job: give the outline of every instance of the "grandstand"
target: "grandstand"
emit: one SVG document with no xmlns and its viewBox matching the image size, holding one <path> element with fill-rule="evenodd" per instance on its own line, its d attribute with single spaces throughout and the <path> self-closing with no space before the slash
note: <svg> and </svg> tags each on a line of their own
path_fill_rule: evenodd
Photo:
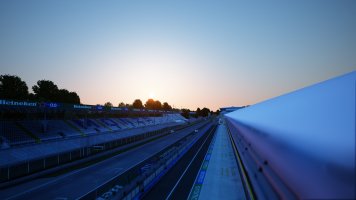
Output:
<svg viewBox="0 0 356 200">
<path fill-rule="evenodd" d="M 116 133 L 123 130 L 165 124 L 173 122 L 181 122 L 185 120 L 179 113 L 155 111 L 142 109 L 140 110 L 130 110 L 126 108 L 107 108 L 99 106 L 81 105 L 71 105 L 55 103 L 42 103 L 19 101 L 1 100 L 0 110 L 1 114 L 0 128 L 1 148 L 9 148 L 13 146 L 38 143 L 55 140 L 66 139 L 73 137 L 84 137 L 90 135 L 106 133 Z"/>
<path fill-rule="evenodd" d="M 109 149 L 139 141 L 161 133 L 163 134 L 173 128 L 184 124 L 186 120 L 178 113 L 172 112 L 158 111 L 141 109 L 113 108 L 108 108 L 99 106 L 81 105 L 72 105 L 53 103 L 43 103 L 0 100 L 0 111 L 1 115 L 0 122 L 0 161 L 1 181 L 7 180 L 56 166 L 95 154 L 94 146 L 99 146 L 103 149 Z M 5 177 L 10 171 L 12 175 Z"/>
</svg>

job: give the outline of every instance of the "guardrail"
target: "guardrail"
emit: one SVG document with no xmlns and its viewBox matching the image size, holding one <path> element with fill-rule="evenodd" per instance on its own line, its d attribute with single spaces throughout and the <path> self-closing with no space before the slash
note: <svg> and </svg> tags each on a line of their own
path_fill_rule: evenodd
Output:
<svg viewBox="0 0 356 200">
<path fill-rule="evenodd" d="M 252 193 L 252 198 L 263 199 L 352 199 L 355 195 L 355 170 L 351 170 L 344 166 L 338 165 L 330 160 L 323 160 L 319 157 L 315 157 L 302 150 L 305 144 L 293 142 L 293 146 L 288 139 L 288 133 L 283 134 L 285 140 L 280 139 L 277 134 L 262 131 L 242 123 L 236 120 L 227 118 L 226 121 L 233 143 L 236 149 L 236 154 L 241 163 L 243 169 L 250 184 L 247 188 L 250 186 Z M 317 139 L 310 142 L 315 142 L 319 140 Z M 315 150 L 318 151 L 317 146 Z"/>
<path fill-rule="evenodd" d="M 227 126 L 227 131 L 229 136 L 230 142 L 231 142 L 234 154 L 234 156 L 238 165 L 239 174 L 241 175 L 243 186 L 247 199 L 251 200 L 255 200 L 256 199 L 256 195 L 251 185 L 251 182 L 248 176 L 245 168 L 242 162 L 240 154 L 238 152 L 236 145 L 236 143 L 233 138 L 231 132 L 229 128 Z"/>
<path fill-rule="evenodd" d="M 246 194 L 248 194 L 249 199 L 298 199 L 298 197 L 282 178 L 278 176 L 276 172 L 270 167 L 267 158 L 263 159 L 256 151 L 254 146 L 251 145 L 251 142 L 245 139 L 244 135 L 240 134 L 242 130 L 246 134 L 263 134 L 258 132 L 252 128 L 239 123 L 226 120 L 226 122 L 235 153 L 236 158 L 240 168 L 240 172 L 243 179 Z"/>
</svg>

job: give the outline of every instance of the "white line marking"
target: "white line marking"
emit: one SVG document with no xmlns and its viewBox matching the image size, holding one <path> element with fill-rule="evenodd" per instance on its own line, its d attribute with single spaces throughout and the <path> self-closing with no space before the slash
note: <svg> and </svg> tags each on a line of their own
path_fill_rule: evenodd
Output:
<svg viewBox="0 0 356 200">
<path fill-rule="evenodd" d="M 197 181 L 199 174 L 200 170 L 202 167 L 204 163 L 204 160 L 201 164 L 201 165 L 195 179 L 193 183 L 193 185 L 189 193 L 188 198 L 189 198 L 193 190 L 195 182 Z M 203 159 L 205 159 L 205 158 L 209 151 L 210 145 L 209 145 L 208 149 Z M 218 130 L 217 130 L 220 125 L 219 124 L 215 130 L 216 134 Z M 212 141 L 214 139 L 213 137 Z"/>
<path fill-rule="evenodd" d="M 172 145 L 173 144 L 169 144 L 165 146 L 165 147 L 158 151 L 152 154 L 146 158 L 133 165 L 129 168 L 120 174 L 123 174 L 130 170 L 132 168 L 138 165 L 143 162 L 147 159 L 153 155 L 157 153 L 163 149 L 164 149 Z M 110 179 L 104 183 L 96 187 L 94 190 L 100 187 L 113 180 L 118 177 L 116 176 L 114 176 L 114 177 Z M 93 190 L 90 190 L 90 191 L 76 199 L 81 199 L 88 194 L 93 191 Z M 183 138 L 185 137 L 185 136 L 177 140 L 178 141 Z M 186 136 L 192 133 L 192 132 L 189 131 L 190 133 L 186 135 Z M 202 126 L 201 127 L 205 126 L 204 127 L 208 124 L 205 124 Z M 188 126 L 187 128 L 189 128 Z"/>
<path fill-rule="evenodd" d="M 179 179 L 176 183 L 175 185 L 166 198 L 166 200 L 168 200 L 173 193 L 175 189 L 176 188 L 183 177 L 192 163 L 195 159 L 198 154 L 204 145 L 208 138 L 211 134 L 211 132 L 215 129 L 213 129 L 209 132 L 209 136 L 205 139 L 203 143 L 200 147 L 197 152 L 194 156 L 192 160 L 191 160 L 189 164 L 186 168 L 182 175 L 181 175 Z"/>
</svg>

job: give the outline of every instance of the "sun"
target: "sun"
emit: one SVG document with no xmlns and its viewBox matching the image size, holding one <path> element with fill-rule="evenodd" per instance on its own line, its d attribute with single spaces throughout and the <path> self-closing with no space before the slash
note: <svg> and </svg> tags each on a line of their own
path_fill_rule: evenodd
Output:
<svg viewBox="0 0 356 200">
<path fill-rule="evenodd" d="M 149 98 L 151 99 L 155 99 L 155 93 L 151 91 L 149 94 Z"/>
</svg>

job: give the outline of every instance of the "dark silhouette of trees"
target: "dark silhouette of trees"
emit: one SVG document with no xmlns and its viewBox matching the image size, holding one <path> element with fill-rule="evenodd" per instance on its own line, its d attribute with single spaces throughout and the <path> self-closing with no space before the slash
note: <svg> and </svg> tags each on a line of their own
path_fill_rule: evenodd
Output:
<svg viewBox="0 0 356 200">
<path fill-rule="evenodd" d="M 190 117 L 190 110 L 188 109 L 181 109 L 181 115 L 187 119 L 191 118 Z"/>
<path fill-rule="evenodd" d="M 201 109 L 198 107 L 196 111 L 196 117 L 205 117 L 209 116 L 210 112 L 211 112 L 210 109 L 209 109 L 205 107 L 202 109 Z"/>
<path fill-rule="evenodd" d="M 52 101 L 64 103 L 69 103 L 78 104 L 80 103 L 80 99 L 76 92 L 69 92 L 68 90 L 64 89 L 58 89 L 58 86 L 51 81 L 47 80 L 41 80 L 37 81 L 37 85 L 34 85 L 32 88 L 35 94 L 35 98 L 39 101 Z"/>
<path fill-rule="evenodd" d="M 104 107 L 109 108 L 113 107 L 113 104 L 110 102 L 106 102 L 104 105 Z"/>
<path fill-rule="evenodd" d="M 0 98 L 5 99 L 25 100 L 28 100 L 29 96 L 29 94 L 27 84 L 23 81 L 22 81 L 20 77 L 16 76 L 8 75 L 1 75 L 0 78 Z"/>
<path fill-rule="evenodd" d="M 80 103 L 80 99 L 78 95 L 74 92 L 69 92 L 69 91 L 65 89 L 61 89 L 57 91 L 57 96 L 54 101 L 55 101 L 63 103 L 73 103 L 78 104 Z"/>
<path fill-rule="evenodd" d="M 162 109 L 168 111 L 172 110 L 172 107 L 166 102 L 164 102 L 162 106 Z"/>
<path fill-rule="evenodd" d="M 70 92 L 69 95 L 70 102 L 67 103 L 71 103 L 80 104 L 80 99 L 79 95 L 75 92 Z"/>
<path fill-rule="evenodd" d="M 28 98 L 28 100 L 33 101 L 37 101 L 35 94 L 31 93 L 29 93 Z"/>
<path fill-rule="evenodd" d="M 201 110 L 200 116 L 205 117 L 209 116 L 210 112 L 210 109 L 209 109 L 205 107 Z"/>
<path fill-rule="evenodd" d="M 196 117 L 202 116 L 201 115 L 201 109 L 198 107 L 196 111 Z"/>
<path fill-rule="evenodd" d="M 26 100 L 37 101 L 50 101 L 54 102 L 76 104 L 80 104 L 80 98 L 76 92 L 71 92 L 66 89 L 59 89 L 57 85 L 53 81 L 47 80 L 40 80 L 32 87 L 33 93 L 29 93 L 26 83 L 22 81 L 20 77 L 11 75 L 0 75 L 0 99 Z M 121 102 L 117 105 L 120 107 L 133 108 L 140 109 L 145 108 L 153 110 L 180 111 L 177 109 L 172 109 L 172 106 L 167 102 L 162 103 L 158 100 L 148 99 L 144 106 L 140 99 L 136 99 L 132 105 Z M 113 107 L 112 103 L 108 102 L 103 106 L 108 107 Z M 197 112 L 200 115 L 201 110 L 198 108 Z M 189 112 L 185 115 L 189 117 Z M 185 108 L 185 113 L 187 110 Z"/>
<path fill-rule="evenodd" d="M 39 80 L 38 82 L 37 80 L 37 85 L 34 85 L 32 88 L 35 94 L 35 97 L 40 101 L 54 101 L 57 99 L 58 95 L 58 86 L 53 83 L 52 81 L 46 80 Z"/>
<path fill-rule="evenodd" d="M 162 109 L 162 105 L 160 101 L 156 100 L 154 105 L 154 109 L 157 110 L 161 110 Z"/>
<path fill-rule="evenodd" d="M 152 99 L 149 99 L 146 101 L 145 108 L 155 110 L 161 110 L 162 108 L 162 103 L 160 101 L 156 100 L 156 101 Z"/>
<path fill-rule="evenodd" d="M 145 108 L 150 109 L 154 109 L 154 107 L 155 101 L 152 99 L 148 99 L 145 104 Z"/>
<path fill-rule="evenodd" d="M 136 99 L 133 103 L 132 106 L 133 108 L 140 109 L 144 108 L 142 101 L 140 99 Z"/>
</svg>

